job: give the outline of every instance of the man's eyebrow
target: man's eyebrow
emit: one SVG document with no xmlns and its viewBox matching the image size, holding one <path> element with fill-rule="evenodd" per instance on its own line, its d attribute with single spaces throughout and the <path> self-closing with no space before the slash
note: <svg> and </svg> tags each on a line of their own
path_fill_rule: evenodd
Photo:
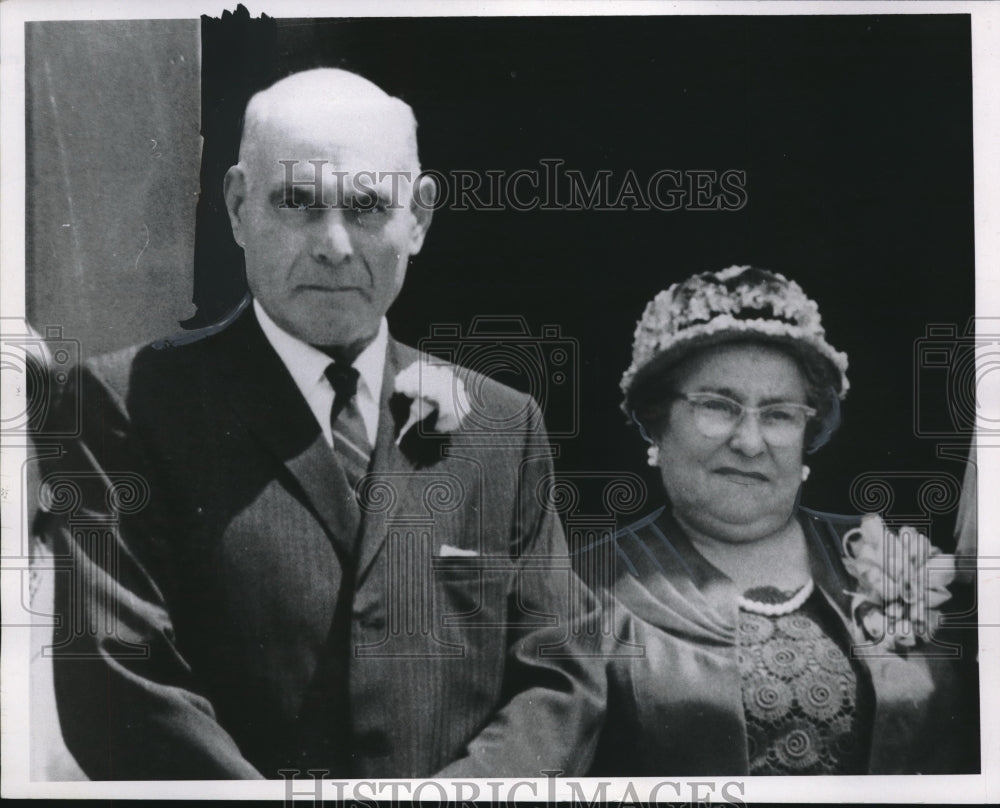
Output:
<svg viewBox="0 0 1000 808">
<path fill-rule="evenodd" d="M 331 189 L 322 188 L 323 207 L 348 206 L 353 203 L 360 202 L 367 206 L 379 204 L 389 207 L 393 201 L 393 195 L 389 189 L 372 186 L 353 187 L 349 186 L 343 188 L 343 196 L 338 201 L 335 187 Z M 278 184 L 272 187 L 268 197 L 272 204 L 279 205 L 296 201 L 296 206 L 303 204 L 312 205 L 317 196 L 315 187 L 312 182 L 303 183 L 298 182 L 291 184 Z"/>
<path fill-rule="evenodd" d="M 340 207 L 348 208 L 356 205 L 362 209 L 370 209 L 379 206 L 387 209 L 391 208 L 400 207 L 400 203 L 388 189 L 368 186 L 357 188 L 346 187 L 342 198 L 339 202 Z M 326 200 L 329 205 L 331 200 Z"/>
<path fill-rule="evenodd" d="M 388 200 L 391 195 L 391 190 L 381 185 L 363 184 L 359 186 L 350 184 L 346 184 L 343 189 L 345 198 L 362 197 L 366 198 L 375 197 L 381 200 Z"/>
<path fill-rule="evenodd" d="M 282 205 L 286 204 L 297 207 L 302 204 L 311 205 L 316 197 L 315 190 L 310 184 L 297 183 L 286 185 L 273 186 L 268 196 L 269 201 L 273 204 Z"/>
</svg>

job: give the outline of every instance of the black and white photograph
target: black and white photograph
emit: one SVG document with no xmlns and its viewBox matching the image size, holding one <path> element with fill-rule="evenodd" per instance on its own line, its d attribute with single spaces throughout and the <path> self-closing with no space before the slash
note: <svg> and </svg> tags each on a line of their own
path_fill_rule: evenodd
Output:
<svg viewBox="0 0 1000 808">
<path fill-rule="evenodd" d="M 84 4 L 15 2 L 2 6 L 2 218 L 3 796 L 337 799 L 613 804 L 797 802 L 980 802 L 1000 799 L 997 742 L 988 735 L 998 661 L 994 489 L 1000 418 L 997 171 L 999 14 L 986 3 L 188 3 Z"/>
</svg>

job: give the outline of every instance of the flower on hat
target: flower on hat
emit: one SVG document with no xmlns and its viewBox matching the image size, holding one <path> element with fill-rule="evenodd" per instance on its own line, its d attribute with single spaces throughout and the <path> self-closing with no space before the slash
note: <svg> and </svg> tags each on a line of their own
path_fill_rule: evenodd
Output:
<svg viewBox="0 0 1000 808">
<path fill-rule="evenodd" d="M 847 356 L 833 348 L 826 340 L 817 304 L 807 297 L 800 286 L 783 275 L 745 265 L 736 265 L 715 273 L 702 273 L 675 284 L 657 294 L 647 305 L 634 333 L 632 362 L 623 375 L 620 386 L 627 397 L 638 374 L 653 360 L 668 353 L 674 353 L 724 335 L 760 336 L 805 344 L 829 362 L 838 375 L 838 392 L 840 399 L 846 395 L 849 385 L 846 375 L 848 364 Z"/>
<path fill-rule="evenodd" d="M 432 413 L 438 413 L 432 429 L 439 433 L 453 432 L 459 428 L 470 406 L 463 382 L 454 374 L 449 366 L 417 361 L 398 373 L 394 382 L 394 390 L 412 400 L 408 418 L 400 431 L 396 442 L 398 446 L 410 428 L 429 417 Z"/>
<path fill-rule="evenodd" d="M 866 514 L 860 525 L 843 536 L 844 566 L 857 583 L 852 595 L 851 615 L 865 639 L 876 641 L 877 647 L 889 650 L 904 650 L 931 639 L 940 617 L 940 608 L 950 597 L 948 586 L 955 577 L 954 556 L 943 553 L 931 544 L 926 536 L 912 527 L 904 526 L 897 532 L 889 531 L 878 514 Z"/>
</svg>

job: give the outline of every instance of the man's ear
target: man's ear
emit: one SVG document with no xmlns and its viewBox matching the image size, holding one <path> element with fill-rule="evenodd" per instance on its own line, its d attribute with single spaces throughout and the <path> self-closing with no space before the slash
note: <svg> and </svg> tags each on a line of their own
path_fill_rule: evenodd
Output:
<svg viewBox="0 0 1000 808">
<path fill-rule="evenodd" d="M 411 231 L 410 254 L 415 255 L 420 251 L 430 225 L 437 199 L 438 193 L 436 182 L 432 177 L 420 174 L 417 185 L 413 189 L 413 193 L 410 205 L 415 220 Z"/>
<path fill-rule="evenodd" d="M 224 178 L 224 196 L 234 238 L 237 243 L 242 247 L 244 246 L 243 205 L 246 200 L 246 190 L 247 186 L 245 170 L 238 164 L 230 167 Z"/>
</svg>

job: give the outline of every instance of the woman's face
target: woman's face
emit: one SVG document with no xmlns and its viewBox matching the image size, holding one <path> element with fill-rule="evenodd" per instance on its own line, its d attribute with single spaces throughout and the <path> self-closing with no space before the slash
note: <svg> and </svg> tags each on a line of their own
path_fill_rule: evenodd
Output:
<svg viewBox="0 0 1000 808">
<path fill-rule="evenodd" d="M 787 445 L 774 446 L 762 435 L 757 416 L 746 412 L 729 435 L 707 438 L 695 425 L 695 410 L 686 400 L 677 400 L 671 407 L 663 434 L 658 441 L 662 482 L 678 516 L 694 528 L 714 538 L 734 542 L 754 541 L 782 528 L 789 518 L 801 483 L 803 436 L 801 432 Z M 679 394 L 708 393 L 722 394 L 750 408 L 780 402 L 806 403 L 806 383 L 796 361 L 778 349 L 766 345 L 732 344 L 708 349 L 685 360 L 675 371 L 674 391 Z"/>
</svg>

